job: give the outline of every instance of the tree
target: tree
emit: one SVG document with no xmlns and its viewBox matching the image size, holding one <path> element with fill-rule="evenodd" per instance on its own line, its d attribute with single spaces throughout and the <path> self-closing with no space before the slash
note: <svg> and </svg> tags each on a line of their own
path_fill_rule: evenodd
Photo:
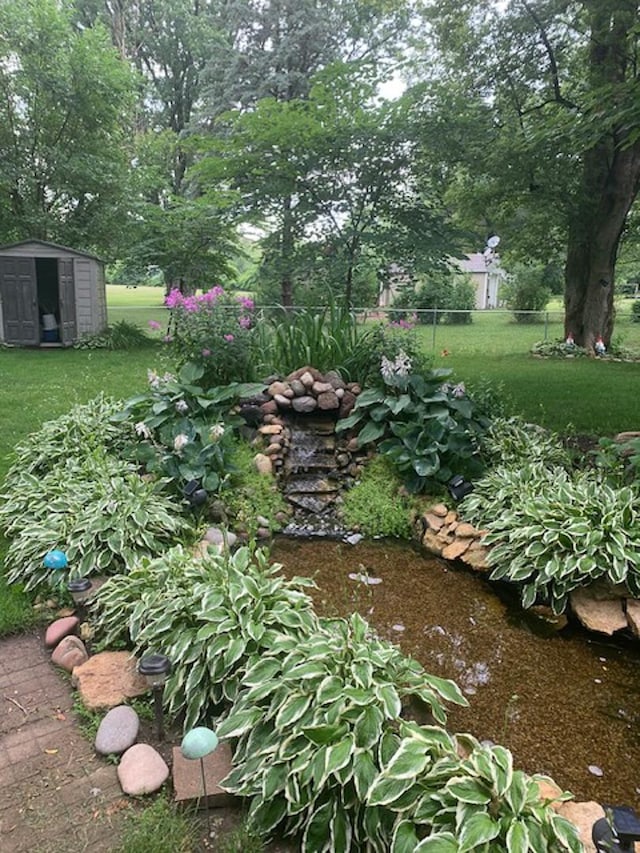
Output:
<svg viewBox="0 0 640 853">
<path fill-rule="evenodd" d="M 441 0 L 434 21 L 442 57 L 470 109 L 482 117 L 483 136 L 471 131 L 471 149 L 478 155 L 474 163 L 462 153 L 462 186 L 482 197 L 502 230 L 520 219 L 518 230 L 539 245 L 561 241 L 565 251 L 565 324 L 577 342 L 591 350 L 599 334 L 609 343 L 614 325 L 613 299 L 616 258 L 626 223 L 640 186 L 640 112 L 635 94 L 638 80 L 637 43 L 638 3 L 631 0 L 583 0 L 579 3 L 551 0 L 513 3 L 501 14 L 488 4 L 456 3 L 455 8 Z M 461 172 L 453 168 L 452 182 L 459 180 Z"/>
<path fill-rule="evenodd" d="M 100 27 L 80 29 L 74 26 L 70 7 L 55 0 L 6 0 L 0 6 L 0 230 L 5 241 L 34 237 L 110 253 L 121 231 L 123 207 L 127 197 L 127 118 L 132 102 L 134 80 L 128 66 L 122 62 L 110 44 L 107 33 Z"/>
</svg>

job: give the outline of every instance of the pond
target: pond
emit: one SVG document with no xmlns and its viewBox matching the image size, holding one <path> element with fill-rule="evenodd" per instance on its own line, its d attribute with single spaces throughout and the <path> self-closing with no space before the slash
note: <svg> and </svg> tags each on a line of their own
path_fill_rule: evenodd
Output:
<svg viewBox="0 0 640 853">
<path fill-rule="evenodd" d="M 313 577 L 319 588 L 312 593 L 320 615 L 345 616 L 357 609 L 381 636 L 397 644 L 433 674 L 454 679 L 469 701 L 469 708 L 450 707 L 447 729 L 472 733 L 476 738 L 503 744 L 513 752 L 516 765 L 530 773 L 549 774 L 563 788 L 571 791 L 576 799 L 637 806 L 640 793 L 640 649 L 629 640 L 601 640 L 571 624 L 558 633 L 524 614 L 515 603 L 508 603 L 484 577 L 455 568 L 443 560 L 421 556 L 407 544 L 392 542 L 362 542 L 355 546 L 321 539 L 309 540 L 278 538 L 271 556 L 283 565 L 286 574 Z"/>
</svg>

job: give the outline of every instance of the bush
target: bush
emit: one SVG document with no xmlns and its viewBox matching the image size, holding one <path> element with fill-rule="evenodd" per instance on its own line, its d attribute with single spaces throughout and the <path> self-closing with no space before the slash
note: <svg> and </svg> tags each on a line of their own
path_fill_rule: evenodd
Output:
<svg viewBox="0 0 640 853">
<path fill-rule="evenodd" d="M 393 307 L 396 309 L 403 308 L 409 311 L 417 309 L 417 322 L 431 325 L 434 321 L 438 323 L 442 322 L 450 324 L 467 324 L 472 322 L 471 312 L 475 307 L 475 287 L 468 276 L 457 271 L 445 271 L 431 275 L 416 287 L 408 285 L 394 300 Z M 391 312 L 391 318 L 398 321 L 408 312 Z"/>
<path fill-rule="evenodd" d="M 636 323 L 640 322 L 640 299 L 636 298 L 633 303 L 631 307 L 631 316 L 632 322 Z"/>
<path fill-rule="evenodd" d="M 506 301 L 507 306 L 513 311 L 516 321 L 523 324 L 540 322 L 542 318 L 540 313 L 545 309 L 552 292 L 545 279 L 546 267 L 522 264 L 516 264 L 513 269 L 512 275 L 503 283 L 501 292 Z"/>
<path fill-rule="evenodd" d="M 388 459 L 382 456 L 376 456 L 366 467 L 362 476 L 355 486 L 345 493 L 340 513 L 347 526 L 356 528 L 368 537 L 390 537 L 411 538 L 411 502 L 400 494 L 401 481 Z"/>
<path fill-rule="evenodd" d="M 199 722 L 206 724 L 229 703 L 235 700 L 240 679 L 245 667 L 271 650 L 275 643 L 288 636 L 294 645 L 317 630 L 317 621 L 310 598 L 299 589 L 303 586 L 313 586 L 312 581 L 300 578 L 289 581 L 278 575 L 281 566 L 268 564 L 267 552 L 242 548 L 232 555 L 211 551 L 197 558 L 176 546 L 157 559 L 141 558 L 129 574 L 110 579 L 96 594 L 94 604 L 96 630 L 105 645 L 126 642 L 139 652 L 162 649 L 172 662 L 173 668 L 165 687 L 164 700 L 171 715 L 183 714 L 185 732 Z"/>
<path fill-rule="evenodd" d="M 517 416 L 509 418 L 498 418 L 493 421 L 482 441 L 482 451 L 489 464 L 500 465 L 507 467 L 517 467 L 523 464 L 539 464 L 569 468 L 571 460 L 559 437 L 535 424 L 527 423 Z"/>
<path fill-rule="evenodd" d="M 119 350 L 128 350 L 156 346 L 156 342 L 148 336 L 145 332 L 136 325 L 123 320 L 117 322 L 102 332 L 82 335 L 73 345 L 75 349 L 106 349 L 114 351 Z"/>
</svg>

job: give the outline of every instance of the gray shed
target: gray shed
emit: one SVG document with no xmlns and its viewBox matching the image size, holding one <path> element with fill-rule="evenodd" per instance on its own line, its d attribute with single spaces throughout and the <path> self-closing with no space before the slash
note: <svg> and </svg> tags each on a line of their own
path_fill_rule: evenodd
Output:
<svg viewBox="0 0 640 853">
<path fill-rule="evenodd" d="M 107 318 L 104 262 L 90 254 L 39 240 L 29 240 L 0 247 L 0 342 L 30 346 L 49 344 L 69 346 L 83 334 L 101 332 L 107 327 Z"/>
</svg>

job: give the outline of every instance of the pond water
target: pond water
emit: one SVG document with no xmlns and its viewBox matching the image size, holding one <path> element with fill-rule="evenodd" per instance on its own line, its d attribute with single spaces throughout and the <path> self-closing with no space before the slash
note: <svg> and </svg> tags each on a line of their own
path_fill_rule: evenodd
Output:
<svg viewBox="0 0 640 853">
<path fill-rule="evenodd" d="M 320 539 L 310 540 L 278 538 L 271 555 L 288 576 L 303 575 L 314 578 L 319 588 L 312 593 L 320 615 L 345 616 L 357 609 L 382 636 L 394 642 L 423 665 L 428 672 L 455 680 L 469 701 L 469 709 L 449 708 L 447 729 L 466 732 L 507 746 L 513 752 L 516 765 L 528 772 L 548 774 L 578 799 L 637 806 L 640 801 L 640 646 L 625 640 L 600 640 L 572 624 L 558 633 L 524 615 L 515 603 L 507 603 L 483 577 L 456 568 L 442 560 L 421 556 L 406 544 L 391 542 L 364 542 L 354 546 Z"/>
</svg>

